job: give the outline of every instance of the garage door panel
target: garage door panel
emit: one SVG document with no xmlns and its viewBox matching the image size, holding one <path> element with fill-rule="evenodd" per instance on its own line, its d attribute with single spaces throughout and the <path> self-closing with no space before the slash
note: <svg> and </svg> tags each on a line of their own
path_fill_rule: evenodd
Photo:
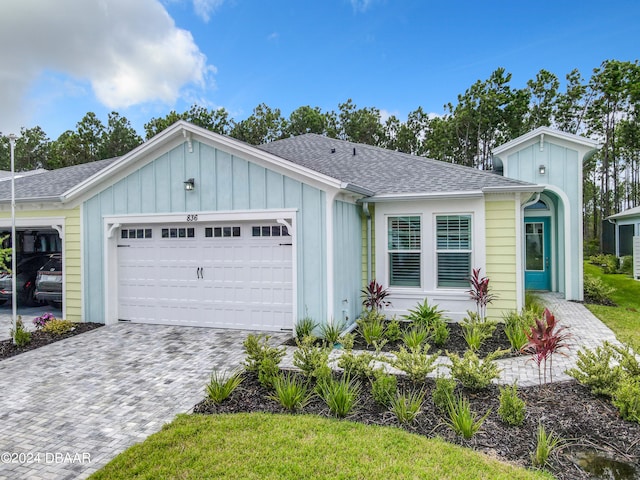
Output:
<svg viewBox="0 0 640 480">
<path fill-rule="evenodd" d="M 118 248 L 119 302 L 119 318 L 137 322 L 270 330 L 292 328 L 293 322 L 292 248 L 280 243 L 291 243 L 291 237 L 280 235 L 282 227 L 261 225 L 258 234 L 279 234 L 273 237 L 253 236 L 251 224 L 220 225 L 208 224 L 191 226 L 169 225 L 135 228 L 129 226 L 128 231 L 150 231 L 149 236 L 121 239 L 126 248 Z M 193 228 L 192 237 L 187 237 L 189 228 Z"/>
</svg>

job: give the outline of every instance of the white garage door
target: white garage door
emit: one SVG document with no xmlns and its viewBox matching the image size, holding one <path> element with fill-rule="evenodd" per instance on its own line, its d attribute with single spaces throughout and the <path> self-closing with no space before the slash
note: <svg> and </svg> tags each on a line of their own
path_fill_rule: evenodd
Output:
<svg viewBox="0 0 640 480">
<path fill-rule="evenodd" d="M 251 223 L 213 224 L 138 225 L 121 228 L 118 243 L 118 319 L 135 322 L 162 324 L 269 330 L 292 329 L 293 323 L 292 240 L 284 226 L 264 221 Z"/>
</svg>

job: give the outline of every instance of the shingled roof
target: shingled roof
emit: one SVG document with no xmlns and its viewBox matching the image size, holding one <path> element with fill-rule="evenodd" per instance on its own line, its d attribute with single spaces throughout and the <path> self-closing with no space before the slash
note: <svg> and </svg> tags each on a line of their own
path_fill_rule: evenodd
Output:
<svg viewBox="0 0 640 480">
<path fill-rule="evenodd" d="M 292 162 L 350 184 L 356 185 L 373 192 L 377 195 L 442 193 L 451 192 L 477 192 L 489 187 L 514 188 L 532 186 L 532 184 L 508 178 L 492 173 L 418 156 L 406 154 L 377 147 L 335 139 L 316 134 L 305 134 L 258 146 L 257 148 Z"/>
<path fill-rule="evenodd" d="M 44 170 L 40 172 L 22 176 L 16 172 L 15 187 L 15 201 L 40 201 L 44 200 L 51 201 L 61 200 L 61 196 L 71 188 L 79 184 L 101 170 L 112 164 L 118 158 L 114 158 L 51 170 Z M 11 184 L 10 177 L 3 177 L 0 181 L 0 202 L 10 201 L 11 195 Z"/>
</svg>

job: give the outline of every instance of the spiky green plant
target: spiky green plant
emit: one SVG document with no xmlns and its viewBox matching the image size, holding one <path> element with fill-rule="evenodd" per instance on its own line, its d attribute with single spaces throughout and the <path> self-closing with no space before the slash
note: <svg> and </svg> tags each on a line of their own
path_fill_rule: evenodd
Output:
<svg viewBox="0 0 640 480">
<path fill-rule="evenodd" d="M 233 372 L 228 375 L 224 372 L 214 370 L 211 375 L 209 383 L 206 386 L 206 392 L 209 399 L 215 404 L 219 404 L 229 397 L 243 381 L 242 372 L 240 371 Z"/>
</svg>

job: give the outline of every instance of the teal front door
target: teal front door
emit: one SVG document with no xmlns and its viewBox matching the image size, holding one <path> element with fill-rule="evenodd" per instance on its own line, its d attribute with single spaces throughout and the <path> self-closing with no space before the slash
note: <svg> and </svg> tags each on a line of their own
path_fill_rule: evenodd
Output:
<svg viewBox="0 0 640 480">
<path fill-rule="evenodd" d="M 551 290 L 551 276 L 550 221 L 549 217 L 525 217 L 525 289 L 530 290 Z"/>
</svg>

